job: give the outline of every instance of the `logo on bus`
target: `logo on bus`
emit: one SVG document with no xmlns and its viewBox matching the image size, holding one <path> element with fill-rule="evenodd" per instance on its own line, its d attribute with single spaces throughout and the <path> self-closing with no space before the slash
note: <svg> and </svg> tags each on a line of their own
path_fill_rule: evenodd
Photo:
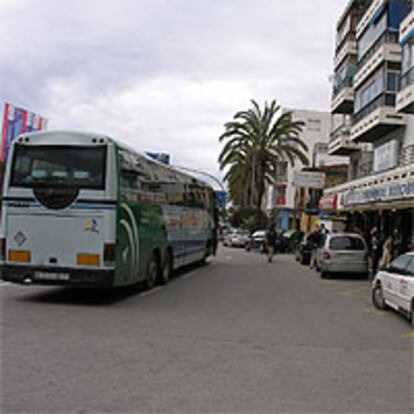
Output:
<svg viewBox="0 0 414 414">
<path fill-rule="evenodd" d="M 85 219 L 84 224 L 84 231 L 89 231 L 95 233 L 99 233 L 98 222 L 96 219 Z"/>
</svg>

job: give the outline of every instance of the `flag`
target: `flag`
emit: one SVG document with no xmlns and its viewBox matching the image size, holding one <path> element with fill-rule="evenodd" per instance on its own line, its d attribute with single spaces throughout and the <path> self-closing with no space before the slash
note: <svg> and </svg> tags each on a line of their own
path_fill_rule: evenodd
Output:
<svg viewBox="0 0 414 414">
<path fill-rule="evenodd" d="M 40 116 L 6 102 L 5 102 L 2 130 L 2 136 L 1 159 L 4 163 L 6 161 L 12 141 L 22 133 L 40 131 L 46 129 L 47 124 L 47 120 Z"/>
</svg>

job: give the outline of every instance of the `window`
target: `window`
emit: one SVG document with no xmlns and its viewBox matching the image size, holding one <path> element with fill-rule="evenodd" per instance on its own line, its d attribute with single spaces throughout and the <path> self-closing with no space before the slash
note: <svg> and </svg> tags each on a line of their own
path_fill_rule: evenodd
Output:
<svg viewBox="0 0 414 414">
<path fill-rule="evenodd" d="M 315 131 L 319 132 L 321 129 L 321 120 L 319 119 L 308 119 L 307 124 L 309 132 L 310 131 Z"/>
<path fill-rule="evenodd" d="M 409 263 L 412 259 L 412 256 L 406 254 L 398 257 L 391 263 L 388 269 L 389 273 L 405 274 Z"/>
<path fill-rule="evenodd" d="M 137 173 L 134 172 L 129 170 L 122 170 L 121 173 L 121 188 L 126 189 L 138 190 L 140 187 Z"/>
<path fill-rule="evenodd" d="M 387 13 L 385 12 L 380 19 L 373 23 L 368 26 L 364 33 L 361 37 L 358 42 L 358 60 L 360 61 L 364 56 L 380 37 L 387 29 Z"/>
<path fill-rule="evenodd" d="M 333 237 L 330 241 L 330 249 L 336 251 L 343 250 L 352 251 L 356 250 L 361 251 L 359 250 L 364 250 L 365 248 L 364 242 L 360 238 L 348 236 L 339 236 L 337 237 Z"/>
<path fill-rule="evenodd" d="M 18 145 L 15 152 L 12 169 L 11 186 L 35 188 L 36 187 L 46 187 L 51 188 L 70 187 L 90 189 L 98 189 L 103 190 L 105 186 L 106 156 L 106 146 L 91 146 L 93 147 L 82 146 Z"/>
<path fill-rule="evenodd" d="M 413 49 L 414 45 L 411 40 L 406 43 L 405 43 L 403 47 L 402 58 L 402 64 L 401 73 L 402 75 L 409 71 L 414 65 L 414 56 Z"/>
<path fill-rule="evenodd" d="M 357 113 L 371 102 L 380 95 L 384 92 L 385 85 L 384 84 L 384 76 L 383 71 L 381 68 L 374 76 L 372 80 L 363 88 L 359 90 L 356 94 L 355 101 L 355 108 L 354 112 Z"/>
<path fill-rule="evenodd" d="M 414 277 L 414 257 L 412 256 L 411 256 L 412 258 L 407 267 L 407 269 L 409 276 L 410 276 Z"/>
</svg>

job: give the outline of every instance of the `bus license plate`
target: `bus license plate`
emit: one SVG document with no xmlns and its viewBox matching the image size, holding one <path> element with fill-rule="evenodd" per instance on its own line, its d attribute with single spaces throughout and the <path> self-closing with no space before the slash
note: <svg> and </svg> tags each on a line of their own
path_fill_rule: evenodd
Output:
<svg viewBox="0 0 414 414">
<path fill-rule="evenodd" d="M 69 280 L 69 274 L 67 273 L 62 273 L 42 272 L 38 271 L 36 272 L 35 273 L 35 279 L 40 280 L 48 280 L 59 281 L 63 280 L 64 281 Z"/>
</svg>

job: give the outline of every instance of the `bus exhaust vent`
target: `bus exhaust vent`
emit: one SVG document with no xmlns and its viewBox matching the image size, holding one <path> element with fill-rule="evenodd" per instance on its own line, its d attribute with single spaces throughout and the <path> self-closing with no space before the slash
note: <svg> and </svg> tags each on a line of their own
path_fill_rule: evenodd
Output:
<svg viewBox="0 0 414 414">
<path fill-rule="evenodd" d="M 36 199 L 45 207 L 49 209 L 57 210 L 66 208 L 73 203 L 76 199 L 79 193 L 79 189 L 77 188 L 64 187 L 58 188 L 53 187 L 53 188 L 36 187 L 33 191 Z"/>
</svg>

